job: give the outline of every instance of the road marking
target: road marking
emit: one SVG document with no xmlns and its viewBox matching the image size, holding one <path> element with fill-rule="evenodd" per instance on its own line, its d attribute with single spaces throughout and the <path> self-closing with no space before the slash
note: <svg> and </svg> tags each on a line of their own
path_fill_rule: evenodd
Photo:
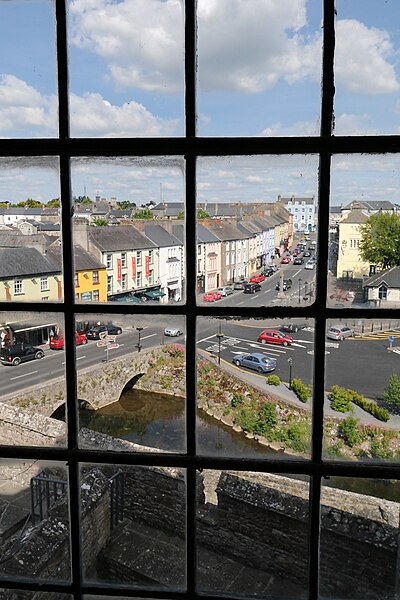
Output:
<svg viewBox="0 0 400 600">
<path fill-rule="evenodd" d="M 35 371 L 33 372 L 27 373 L 23 375 L 18 376 L 11 378 L 10 379 L 10 380 L 14 380 L 25 377 L 29 376 L 38 372 L 39 371 Z"/>
<path fill-rule="evenodd" d="M 307 354 L 314 355 L 314 350 L 311 350 L 307 352 Z M 325 355 L 329 355 L 330 353 L 329 351 L 325 350 Z"/>
<path fill-rule="evenodd" d="M 340 344 L 339 343 L 329 342 L 325 342 L 325 345 L 326 347 L 339 348 Z"/>
<path fill-rule="evenodd" d="M 249 350 L 245 347 L 235 346 L 236 348 L 247 351 Z"/>
<path fill-rule="evenodd" d="M 296 339 L 296 343 L 299 342 L 308 344 L 312 344 L 314 343 L 313 341 L 303 340 Z"/>
<path fill-rule="evenodd" d="M 296 347 L 306 348 L 307 347 L 300 344 L 294 342 L 290 345 L 293 347 L 293 346 Z"/>
<path fill-rule="evenodd" d="M 142 340 L 150 338 L 159 334 L 156 333 L 154 333 L 146 336 L 142 336 L 141 339 Z"/>
<path fill-rule="evenodd" d="M 259 343 L 261 344 L 255 344 L 249 343 L 249 346 L 256 348 L 260 350 L 261 348 L 265 349 L 266 347 L 266 345 Z M 269 349 L 267 350 L 270 351 L 280 353 L 286 353 L 286 350 L 284 350 L 278 349 L 274 347 L 267 348 Z M 287 350 L 287 347 L 286 348 Z"/>
<path fill-rule="evenodd" d="M 87 357 L 85 356 L 87 355 L 82 355 L 84 356 L 76 357 L 76 361 L 81 360 Z M 60 364 L 64 365 L 66 364 L 66 363 L 65 361 Z"/>
<path fill-rule="evenodd" d="M 400 349 L 393 349 L 392 351 L 395 353 L 400 354 Z"/>
<path fill-rule="evenodd" d="M 207 341 L 216 336 L 214 335 L 216 334 L 213 334 L 205 338 L 198 340 L 197 343 L 198 344 L 202 342 Z"/>
</svg>

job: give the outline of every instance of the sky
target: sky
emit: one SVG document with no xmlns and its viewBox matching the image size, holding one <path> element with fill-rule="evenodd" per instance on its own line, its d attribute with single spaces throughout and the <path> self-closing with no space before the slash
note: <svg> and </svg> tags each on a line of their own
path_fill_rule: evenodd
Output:
<svg viewBox="0 0 400 600">
<path fill-rule="evenodd" d="M 198 134 L 202 136 L 243 136 L 318 135 L 320 120 L 321 41 L 322 0 L 198 0 Z M 184 17 L 182 0 L 68 0 L 68 23 L 71 135 L 75 137 L 174 137 L 184 135 Z M 335 109 L 335 134 L 400 134 L 400 3 L 396 0 L 336 0 Z M 0 138 L 57 137 L 57 92 L 54 7 L 51 0 L 0 0 Z M 275 201 L 278 195 L 317 196 L 318 165 L 315 157 L 258 158 L 199 162 L 198 201 Z M 131 164 L 97 164 L 72 165 L 73 195 L 105 196 L 147 204 L 150 200 L 181 201 L 184 195 L 183 167 L 175 160 L 162 159 L 159 165 Z M 362 198 L 398 201 L 397 159 L 386 157 L 335 157 L 332 181 L 332 203 L 338 204 Z M 0 201 L 18 202 L 32 196 L 42 202 L 58 196 L 57 163 L 11 164 L 4 160 L 0 165 Z"/>
</svg>

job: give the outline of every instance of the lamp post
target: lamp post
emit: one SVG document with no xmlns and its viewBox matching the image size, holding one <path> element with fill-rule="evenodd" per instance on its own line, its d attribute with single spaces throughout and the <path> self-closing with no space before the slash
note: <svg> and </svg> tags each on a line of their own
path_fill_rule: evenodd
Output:
<svg viewBox="0 0 400 600">
<path fill-rule="evenodd" d="M 141 333 L 143 329 L 143 327 L 136 327 L 136 329 L 138 332 L 138 338 L 137 349 L 139 353 L 141 350 Z"/>
<path fill-rule="evenodd" d="M 302 280 L 303 279 L 299 278 L 298 283 L 299 286 L 298 291 L 298 302 L 300 305 L 301 301 L 301 284 Z"/>
<path fill-rule="evenodd" d="M 308 283 L 306 280 L 304 283 L 304 300 L 308 300 L 309 299 L 308 296 Z"/>
<path fill-rule="evenodd" d="M 221 331 L 221 322 L 219 325 L 219 331 L 216 335 L 216 336 L 218 340 L 218 365 L 220 365 L 221 357 L 221 345 L 224 335 Z"/>
<path fill-rule="evenodd" d="M 290 357 L 288 358 L 289 370 L 289 389 L 293 388 L 292 387 L 292 364 L 293 360 L 292 357 Z"/>
</svg>

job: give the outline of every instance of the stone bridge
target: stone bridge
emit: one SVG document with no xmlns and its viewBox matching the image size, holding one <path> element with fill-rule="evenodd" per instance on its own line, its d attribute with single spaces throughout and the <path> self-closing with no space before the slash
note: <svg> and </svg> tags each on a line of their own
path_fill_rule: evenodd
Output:
<svg viewBox="0 0 400 600">
<path fill-rule="evenodd" d="M 131 353 L 98 365 L 79 370 L 77 384 L 77 397 L 79 402 L 87 408 L 97 409 L 119 400 L 122 392 L 132 388 L 138 380 L 155 362 L 164 349 L 160 347 L 136 353 Z M 2 397 L 2 404 L 10 406 L 19 407 L 26 413 L 33 415 L 41 415 L 46 417 L 59 416 L 64 410 L 66 394 L 64 377 L 46 383 L 28 388 L 16 394 Z"/>
</svg>

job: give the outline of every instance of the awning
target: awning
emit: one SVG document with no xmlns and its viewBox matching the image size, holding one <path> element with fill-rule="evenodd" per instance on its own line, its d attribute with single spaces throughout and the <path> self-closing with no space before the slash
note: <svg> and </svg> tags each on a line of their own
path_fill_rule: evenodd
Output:
<svg viewBox="0 0 400 600">
<path fill-rule="evenodd" d="M 128 296 L 124 297 L 117 297 L 109 301 L 112 302 L 120 302 L 133 303 L 137 303 L 141 302 L 139 298 L 135 296 Z"/>
<path fill-rule="evenodd" d="M 149 298 L 152 299 L 157 299 L 166 295 L 166 294 L 158 290 L 150 290 L 152 291 L 148 291 L 144 292 L 144 295 Z"/>
</svg>

